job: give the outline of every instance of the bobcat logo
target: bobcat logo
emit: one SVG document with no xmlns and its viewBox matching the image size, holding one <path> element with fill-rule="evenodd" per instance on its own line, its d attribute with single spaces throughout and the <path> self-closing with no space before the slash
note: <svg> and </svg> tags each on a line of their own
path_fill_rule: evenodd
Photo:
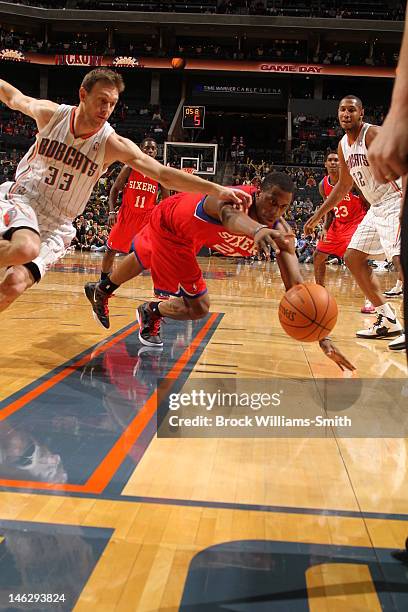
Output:
<svg viewBox="0 0 408 612">
<path fill-rule="evenodd" d="M 14 208 L 10 208 L 4 215 L 3 219 L 4 223 L 5 226 L 9 226 L 14 220 L 17 216 L 18 213 L 16 209 Z"/>
</svg>

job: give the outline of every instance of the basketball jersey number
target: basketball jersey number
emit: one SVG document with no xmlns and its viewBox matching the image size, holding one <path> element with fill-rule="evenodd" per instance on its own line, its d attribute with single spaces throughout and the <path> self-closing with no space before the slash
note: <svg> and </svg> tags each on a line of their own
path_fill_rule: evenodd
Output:
<svg viewBox="0 0 408 612">
<path fill-rule="evenodd" d="M 348 208 L 346 206 L 342 205 L 338 207 L 334 207 L 334 211 L 336 219 L 337 218 L 344 218 L 348 216 L 349 214 Z"/>
<path fill-rule="evenodd" d="M 58 189 L 65 191 L 69 191 L 74 177 L 73 175 L 68 173 L 64 172 L 61 177 L 61 182 L 58 186 Z M 58 168 L 51 166 L 50 165 L 49 170 L 50 174 L 44 179 L 46 184 L 50 186 L 54 186 L 57 180 L 59 172 Z"/>
<path fill-rule="evenodd" d="M 361 171 L 357 171 L 356 174 L 355 179 L 359 187 L 364 187 L 366 184 Z"/>
<path fill-rule="evenodd" d="M 135 207 L 142 208 L 144 208 L 145 200 L 145 196 L 137 196 L 135 202 Z"/>
</svg>

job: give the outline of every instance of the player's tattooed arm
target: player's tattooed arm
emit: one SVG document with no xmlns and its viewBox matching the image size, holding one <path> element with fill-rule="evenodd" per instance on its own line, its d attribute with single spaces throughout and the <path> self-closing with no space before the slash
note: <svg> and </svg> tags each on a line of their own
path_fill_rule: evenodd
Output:
<svg viewBox="0 0 408 612">
<path fill-rule="evenodd" d="M 315 227 L 328 211 L 332 210 L 350 191 L 353 184 L 353 180 L 346 165 L 340 142 L 338 146 L 339 168 L 339 179 L 332 191 L 327 197 L 325 201 L 309 220 L 305 224 L 304 230 L 307 235 L 312 233 Z"/>
<path fill-rule="evenodd" d="M 24 94 L 19 90 L 7 82 L 0 79 L 0 101 L 7 105 L 10 109 L 19 111 L 33 118 L 36 122 L 39 130 L 45 127 L 58 107 L 58 104 L 47 100 L 33 98 Z"/>
<path fill-rule="evenodd" d="M 233 205 L 225 203 L 211 197 L 207 197 L 204 203 L 204 210 L 210 216 L 221 221 L 226 230 L 234 234 L 245 235 L 253 239 L 258 254 L 264 254 L 269 260 L 271 247 L 278 253 L 282 250 L 289 249 L 289 237 L 293 235 L 291 231 L 272 229 L 252 219 L 245 213 L 236 209 Z"/>
</svg>

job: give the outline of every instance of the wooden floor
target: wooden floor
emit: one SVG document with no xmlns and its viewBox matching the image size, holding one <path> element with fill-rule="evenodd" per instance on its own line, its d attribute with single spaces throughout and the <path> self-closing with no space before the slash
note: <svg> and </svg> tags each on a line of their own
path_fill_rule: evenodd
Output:
<svg viewBox="0 0 408 612">
<path fill-rule="evenodd" d="M 276 312 L 283 289 L 276 263 L 245 263 L 206 257 L 200 262 L 207 278 L 213 316 L 198 323 L 171 323 L 164 326 L 165 346 L 162 355 L 148 356 L 139 351 L 134 307 L 151 296 L 151 279 L 147 274 L 119 289 L 110 304 L 112 328 L 104 331 L 94 323 L 82 284 L 98 277 L 100 255 L 68 255 L 46 278 L 3 314 L 0 396 L 0 609 L 46 609 L 12 599 L 18 593 L 66 594 L 52 609 L 146 611 L 169 610 L 257 610 L 367 611 L 408 609 L 408 581 L 405 567 L 391 555 L 393 550 L 403 547 L 408 533 L 407 442 L 404 409 L 408 404 L 406 354 L 390 352 L 385 341 L 358 341 L 354 332 L 373 322 L 373 317 L 360 314 L 362 296 L 347 271 L 337 266 L 328 267 L 327 285 L 339 304 L 340 316 L 332 337 L 358 369 L 351 379 L 323 356 L 317 344 L 299 344 L 283 334 Z M 320 437 L 160 438 L 154 435 L 156 399 L 155 378 L 176 378 L 180 386 L 212 379 L 241 381 L 240 386 L 284 378 L 307 404 L 307 394 L 300 385 L 327 378 L 335 384 L 340 397 L 361 382 L 369 400 L 357 406 L 363 424 L 381 423 L 376 437 L 341 437 L 332 428 Z M 380 273 L 384 289 L 395 285 L 395 273 Z M 312 268 L 302 267 L 307 280 L 312 280 Z M 401 314 L 401 299 L 394 302 Z"/>
</svg>

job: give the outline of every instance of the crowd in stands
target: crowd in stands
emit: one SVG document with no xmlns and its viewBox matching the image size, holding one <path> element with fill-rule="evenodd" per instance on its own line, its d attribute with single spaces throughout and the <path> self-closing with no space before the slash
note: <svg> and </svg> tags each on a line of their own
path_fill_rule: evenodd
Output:
<svg viewBox="0 0 408 612">
<path fill-rule="evenodd" d="M 300 164 L 304 165 L 311 164 L 323 165 L 325 154 L 327 150 L 336 150 L 339 141 L 343 135 L 343 131 L 339 125 L 337 117 L 331 116 L 324 119 L 303 113 L 299 113 L 293 117 L 293 135 L 291 157 L 291 161 L 295 164 Z M 386 112 L 385 107 L 379 106 L 375 108 L 365 107 L 365 120 L 369 123 L 380 125 L 383 123 Z"/>
<path fill-rule="evenodd" d="M 344 0 L 317 0 L 307 3 L 302 0 L 291 0 L 283 2 L 279 0 L 201 0 L 194 2 L 182 0 L 53 0 L 6 0 L 15 4 L 47 8 L 64 8 L 141 11 L 207 13 L 251 15 L 304 17 L 346 19 L 363 19 L 404 20 L 405 4 L 402 0 L 398 0 L 388 3 L 382 0 L 372 0 L 363 4 L 354 0 L 342 1 Z"/>
<path fill-rule="evenodd" d="M 385 66 L 393 66 L 397 64 L 399 55 L 398 50 L 400 44 L 382 46 L 375 43 L 367 44 L 353 43 L 323 42 L 318 47 L 305 39 L 295 39 L 291 40 L 279 39 L 255 42 L 244 35 L 239 44 L 235 38 L 230 43 L 213 41 L 197 37 L 177 37 L 176 41 L 167 48 L 160 48 L 159 37 L 147 35 L 142 39 L 130 35 L 116 34 L 110 46 L 104 33 L 90 35 L 85 32 L 77 33 L 59 33 L 53 39 L 53 31 L 49 36 L 47 42 L 37 35 L 0 26 L 0 47 L 25 52 L 33 52 L 49 54 L 117 55 L 155 57 L 181 57 L 190 58 L 264 61 L 287 62 L 304 62 L 320 64 Z"/>
</svg>

